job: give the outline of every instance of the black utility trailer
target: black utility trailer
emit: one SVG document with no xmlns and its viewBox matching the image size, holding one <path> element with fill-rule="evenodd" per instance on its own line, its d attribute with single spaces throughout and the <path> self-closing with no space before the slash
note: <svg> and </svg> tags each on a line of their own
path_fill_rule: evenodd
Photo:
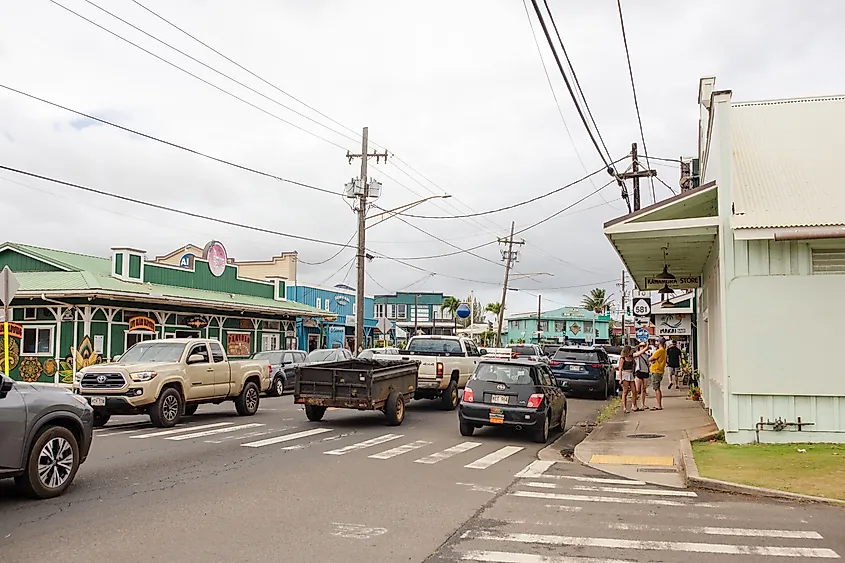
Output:
<svg viewBox="0 0 845 563">
<path fill-rule="evenodd" d="M 342 361 L 302 365 L 296 368 L 294 402 L 305 406 L 306 415 L 311 422 L 321 420 L 327 408 L 346 408 L 362 410 L 381 410 L 386 416 L 389 425 L 399 426 L 405 418 L 405 406 L 413 398 L 417 385 L 419 362 L 356 359 Z"/>
</svg>

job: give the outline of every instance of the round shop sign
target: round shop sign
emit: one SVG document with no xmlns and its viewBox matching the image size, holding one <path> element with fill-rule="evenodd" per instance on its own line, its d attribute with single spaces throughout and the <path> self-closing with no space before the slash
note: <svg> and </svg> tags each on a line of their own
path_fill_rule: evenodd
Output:
<svg viewBox="0 0 845 563">
<path fill-rule="evenodd" d="M 204 250 L 203 257 L 207 262 L 211 273 L 216 277 L 222 276 L 225 271 L 227 262 L 227 254 L 224 246 L 219 241 L 211 241 L 206 246 Z"/>
</svg>

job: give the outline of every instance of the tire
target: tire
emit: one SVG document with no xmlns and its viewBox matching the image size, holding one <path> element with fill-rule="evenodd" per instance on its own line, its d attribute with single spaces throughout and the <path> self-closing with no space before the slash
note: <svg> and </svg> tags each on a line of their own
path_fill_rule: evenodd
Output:
<svg viewBox="0 0 845 563">
<path fill-rule="evenodd" d="M 458 388 L 457 381 L 452 380 L 447 388 L 442 392 L 440 405 L 442 410 L 455 410 L 459 402 L 458 395 Z"/>
<path fill-rule="evenodd" d="M 305 408 L 306 415 L 309 421 L 316 422 L 321 421 L 326 411 L 326 407 L 317 406 L 311 405 L 306 405 Z"/>
<path fill-rule="evenodd" d="M 545 443 L 548 441 L 550 429 L 550 415 L 547 413 L 545 417 L 544 422 L 542 426 L 534 430 L 533 439 L 536 443 Z"/>
<path fill-rule="evenodd" d="M 46 499 L 62 495 L 72 482 L 79 468 L 79 450 L 77 440 L 71 431 L 61 426 L 53 426 L 45 428 L 35 441 L 26 461 L 25 472 L 14 479 L 17 485 L 26 495 L 39 499 Z"/>
<path fill-rule="evenodd" d="M 401 393 L 394 391 L 389 396 L 385 404 L 384 410 L 389 426 L 397 426 L 401 425 L 405 417 L 405 401 L 404 397 Z"/>
<path fill-rule="evenodd" d="M 475 428 L 472 424 L 469 424 L 462 421 L 459 421 L 460 434 L 463 436 L 472 436 L 474 432 Z"/>
<path fill-rule="evenodd" d="M 563 409 L 559 423 L 559 428 L 561 432 L 565 432 L 566 428 L 567 410 Z"/>
<path fill-rule="evenodd" d="M 285 384 L 284 379 L 281 375 L 277 375 L 273 380 L 270 389 L 266 392 L 268 396 L 279 397 L 283 395 L 284 389 Z"/>
<path fill-rule="evenodd" d="M 609 393 L 607 384 L 605 384 L 600 392 L 599 390 L 598 396 L 600 400 L 607 400 L 609 396 Z"/>
<path fill-rule="evenodd" d="M 182 396 L 176 388 L 172 387 L 163 389 L 158 399 L 151 407 L 149 412 L 151 421 L 154 426 L 162 428 L 169 428 L 175 426 L 180 420 L 184 409 Z"/>
<path fill-rule="evenodd" d="M 95 410 L 93 414 L 93 426 L 96 428 L 100 428 L 106 425 L 109 420 L 111 416 L 109 413 L 99 410 Z"/>
<path fill-rule="evenodd" d="M 186 404 L 184 408 L 184 416 L 191 416 L 195 414 L 198 408 L 199 404 L 195 403 L 193 404 Z"/>
<path fill-rule="evenodd" d="M 248 381 L 244 386 L 241 393 L 235 398 L 235 404 L 237 413 L 241 416 L 252 416 L 258 411 L 260 399 L 260 390 L 257 384 L 252 381 Z"/>
</svg>

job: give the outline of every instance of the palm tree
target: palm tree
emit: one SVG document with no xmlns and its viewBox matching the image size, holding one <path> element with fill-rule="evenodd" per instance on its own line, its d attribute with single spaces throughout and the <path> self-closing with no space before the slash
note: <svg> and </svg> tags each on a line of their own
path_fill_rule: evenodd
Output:
<svg viewBox="0 0 845 563">
<path fill-rule="evenodd" d="M 453 296 L 446 296 L 441 305 L 441 312 L 445 312 L 448 311 L 454 319 L 455 331 L 457 334 L 457 320 L 458 318 L 456 312 L 458 308 L 461 304 L 460 300 Z"/>
<path fill-rule="evenodd" d="M 612 304 L 611 295 L 607 295 L 606 290 L 601 288 L 594 288 L 587 294 L 583 295 L 581 304 L 583 308 L 599 314 L 609 310 Z"/>
</svg>

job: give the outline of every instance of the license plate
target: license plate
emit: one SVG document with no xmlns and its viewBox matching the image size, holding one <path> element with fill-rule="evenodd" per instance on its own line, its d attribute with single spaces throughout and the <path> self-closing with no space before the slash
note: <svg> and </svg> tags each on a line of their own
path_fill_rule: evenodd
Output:
<svg viewBox="0 0 845 563">
<path fill-rule="evenodd" d="M 106 398 L 104 397 L 92 397 L 91 396 L 90 401 L 91 406 L 105 406 L 106 404 Z"/>
<path fill-rule="evenodd" d="M 583 371 L 583 366 L 579 365 L 568 365 L 567 364 L 566 369 L 572 371 Z"/>
<path fill-rule="evenodd" d="M 503 424 L 504 422 L 504 415 L 502 414 L 494 414 L 490 413 L 489 420 L 491 424 Z"/>
<path fill-rule="evenodd" d="M 508 396 L 496 395 L 492 395 L 491 399 L 491 403 L 496 404 L 508 404 L 509 402 L 509 398 Z"/>
</svg>

